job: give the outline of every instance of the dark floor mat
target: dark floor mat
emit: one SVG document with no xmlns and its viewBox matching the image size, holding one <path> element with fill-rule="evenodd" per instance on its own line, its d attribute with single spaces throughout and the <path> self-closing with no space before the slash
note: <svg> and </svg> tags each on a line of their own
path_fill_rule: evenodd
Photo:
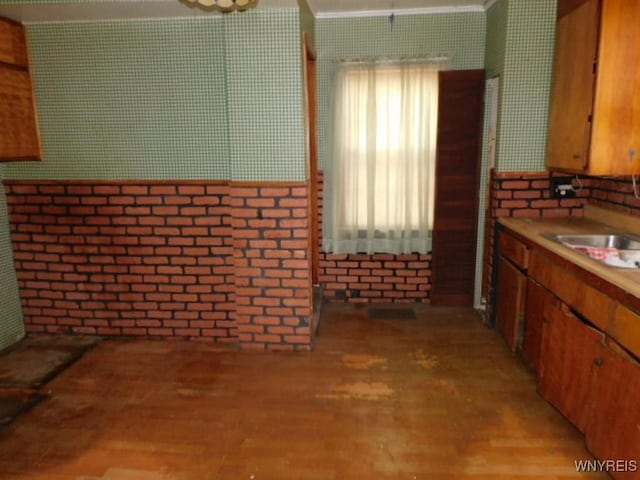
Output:
<svg viewBox="0 0 640 480">
<path fill-rule="evenodd" d="M 0 388 L 0 426 L 6 425 L 15 419 L 15 417 L 31 408 L 46 396 L 33 391 L 4 389 Z"/>
<path fill-rule="evenodd" d="M 0 387 L 13 388 L 37 388 L 45 383 L 84 354 L 84 352 L 96 345 L 101 340 L 97 337 L 71 336 L 30 336 L 0 354 Z"/>
<path fill-rule="evenodd" d="M 415 312 L 410 308 L 390 308 L 370 307 L 367 313 L 367 317 L 372 320 L 412 320 L 416 319 Z"/>
</svg>

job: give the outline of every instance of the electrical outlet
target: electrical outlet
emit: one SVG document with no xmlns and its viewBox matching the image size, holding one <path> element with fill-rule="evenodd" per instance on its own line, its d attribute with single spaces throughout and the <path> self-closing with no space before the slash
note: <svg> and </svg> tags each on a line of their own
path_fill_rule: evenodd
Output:
<svg viewBox="0 0 640 480">
<path fill-rule="evenodd" d="M 571 180 L 571 177 L 553 177 L 550 179 L 551 195 L 552 198 L 576 198 L 576 193 L 573 188 Z"/>
</svg>

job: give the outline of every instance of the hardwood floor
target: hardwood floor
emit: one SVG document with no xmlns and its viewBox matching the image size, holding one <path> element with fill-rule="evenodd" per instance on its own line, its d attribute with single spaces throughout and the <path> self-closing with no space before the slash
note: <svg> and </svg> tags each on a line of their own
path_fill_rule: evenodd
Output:
<svg viewBox="0 0 640 480">
<path fill-rule="evenodd" d="M 0 479 L 150 480 L 267 479 L 567 479 L 588 476 L 576 473 L 574 461 L 590 458 L 580 434 L 536 393 L 534 377 L 514 358 L 497 334 L 481 325 L 473 310 L 415 306 L 416 320 L 367 320 L 367 307 L 327 305 L 323 310 L 315 350 L 309 353 L 247 353 L 203 343 L 127 340 L 106 340 L 44 387 L 51 397 L 0 431 Z M 590 473 L 589 478 L 609 478 Z"/>
</svg>

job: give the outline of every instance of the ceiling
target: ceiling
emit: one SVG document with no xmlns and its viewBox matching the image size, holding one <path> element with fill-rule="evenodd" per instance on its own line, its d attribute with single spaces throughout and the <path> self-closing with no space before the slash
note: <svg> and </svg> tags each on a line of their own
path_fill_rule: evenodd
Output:
<svg viewBox="0 0 640 480">
<path fill-rule="evenodd" d="M 393 12 L 400 14 L 404 13 L 408 14 L 413 13 L 457 10 L 458 11 L 483 11 L 485 4 L 494 3 L 489 0 L 307 0 L 316 17 L 351 16 L 361 16 L 377 14 L 389 14 Z"/>
<path fill-rule="evenodd" d="M 221 15 L 217 12 L 206 11 L 193 5 L 186 0 L 122 0 L 77 2 L 67 2 L 55 1 L 39 4 L 22 4 L 0 5 L 0 15 L 25 23 L 122 19 L 172 17 L 181 17 Z M 316 18 L 325 18 L 347 16 L 364 16 L 398 14 L 433 13 L 440 11 L 481 11 L 496 0 L 307 0 Z M 298 0 L 259 0 L 258 8 L 264 9 L 273 8 L 297 8 Z"/>
</svg>

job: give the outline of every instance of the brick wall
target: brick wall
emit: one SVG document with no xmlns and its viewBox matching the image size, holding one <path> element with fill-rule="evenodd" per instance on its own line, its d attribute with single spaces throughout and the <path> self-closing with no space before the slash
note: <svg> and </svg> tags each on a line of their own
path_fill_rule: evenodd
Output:
<svg viewBox="0 0 640 480">
<path fill-rule="evenodd" d="M 339 255 L 324 253 L 320 244 L 319 273 L 319 280 L 324 292 L 324 299 L 331 302 L 374 303 L 411 302 L 429 302 L 431 288 L 431 255 L 410 254 L 406 255 L 376 254 Z M 318 172 L 319 205 L 318 215 L 321 229 L 323 218 L 323 172 Z M 322 241 L 322 230 L 318 238 Z"/>
<path fill-rule="evenodd" d="M 296 206 L 306 202 L 306 186 L 296 185 L 277 188 L 249 188 L 218 182 L 139 182 L 122 184 L 91 182 L 7 182 L 6 186 L 14 253 L 25 321 L 29 331 L 203 339 L 237 343 L 243 348 L 264 349 L 308 348 L 311 341 L 308 323 L 310 295 L 301 282 L 308 281 L 308 266 L 305 270 L 306 250 L 300 251 L 302 242 L 307 241 L 306 209 Z M 275 279 L 277 286 L 269 289 L 267 284 Z M 301 281 L 287 283 L 287 277 Z"/>
<path fill-rule="evenodd" d="M 483 297 L 490 298 L 491 293 L 492 261 L 495 220 L 502 217 L 548 217 L 581 216 L 583 212 L 583 205 L 587 203 L 633 215 L 640 215 L 640 199 L 635 198 L 631 177 L 604 178 L 600 177 L 581 177 L 582 188 L 575 199 L 551 199 L 548 173 L 492 173 L 490 188 L 490 213 L 487 223 L 483 286 Z M 574 186 L 578 186 L 574 179 Z"/>
<path fill-rule="evenodd" d="M 634 194 L 632 182 L 630 177 L 622 177 L 613 179 L 597 178 L 589 178 L 584 181 L 589 190 L 589 202 L 595 205 L 629 214 L 640 215 L 640 199 L 636 198 Z M 638 185 L 637 192 L 640 193 L 640 185 Z"/>
<path fill-rule="evenodd" d="M 488 300 L 491 296 L 492 283 L 495 222 L 498 218 L 511 217 L 554 217 L 581 216 L 583 212 L 583 206 L 591 195 L 590 183 L 585 179 L 581 192 L 577 193 L 576 198 L 556 199 L 551 198 L 549 174 L 545 172 L 541 173 L 500 173 L 492 172 L 490 177 L 489 198 L 489 214 L 486 221 L 483 290 L 483 298 Z"/>
<path fill-rule="evenodd" d="M 246 349 L 259 349 L 280 350 L 309 349 L 312 332 L 310 322 L 312 297 L 311 292 L 307 187 L 267 187 L 245 186 L 234 188 L 231 200 L 236 291 L 236 316 L 240 344 Z"/>
</svg>

